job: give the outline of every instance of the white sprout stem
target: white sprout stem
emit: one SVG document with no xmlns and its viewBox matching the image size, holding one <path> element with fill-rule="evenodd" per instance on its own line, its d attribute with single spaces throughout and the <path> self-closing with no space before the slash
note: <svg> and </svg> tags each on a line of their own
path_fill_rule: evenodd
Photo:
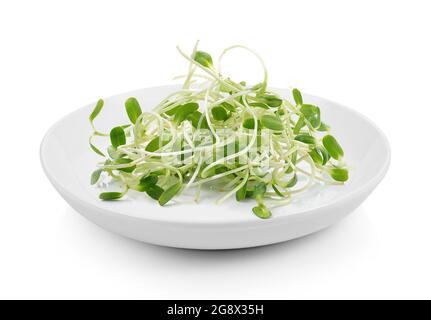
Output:
<svg viewBox="0 0 431 320">
<path fill-rule="evenodd" d="M 237 182 L 243 178 L 240 176 L 238 176 L 236 177 L 224 186 L 223 186 L 222 190 L 229 190 L 235 185 L 236 185 Z"/>
<path fill-rule="evenodd" d="M 184 190 L 186 190 L 192 186 L 198 175 L 202 164 L 203 162 L 203 157 L 200 157 L 199 161 L 198 162 L 197 166 L 190 180 L 185 187 Z"/>
<path fill-rule="evenodd" d="M 262 85 L 263 83 L 262 89 L 263 93 L 266 89 L 266 88 L 268 80 L 268 74 L 266 66 L 263 59 L 261 57 L 258 53 L 251 49 L 245 46 L 241 45 L 235 45 L 225 49 L 219 57 L 218 62 L 219 73 L 221 73 L 221 62 L 225 54 L 231 50 L 239 48 L 241 48 L 248 51 L 254 55 L 259 61 L 261 64 L 263 71 L 264 77 L 263 75 L 263 80 Z"/>
<path fill-rule="evenodd" d="M 194 64 L 194 65 L 198 67 L 205 72 L 213 77 L 214 79 L 236 91 L 238 88 L 232 85 L 226 81 L 217 74 L 212 70 L 208 68 L 204 67 L 185 54 L 179 47 L 178 45 L 177 48 L 177 49 L 182 56 L 190 62 Z"/>
<path fill-rule="evenodd" d="M 189 69 L 188 74 L 185 80 L 183 85 L 183 89 L 188 89 L 190 85 L 190 82 L 193 76 L 194 72 L 196 68 L 196 66 L 192 63 L 190 61 L 189 65 Z M 199 40 L 197 40 L 193 49 L 192 55 L 193 57 L 197 49 L 199 42 Z"/>
<path fill-rule="evenodd" d="M 205 98 L 203 104 L 203 108 L 205 112 L 206 119 L 208 124 L 208 126 L 212 134 L 215 138 L 216 140 L 216 144 L 218 144 L 220 143 L 220 139 L 218 135 L 217 135 L 211 122 L 211 120 L 209 114 L 208 106 L 209 88 L 206 93 Z"/>
</svg>

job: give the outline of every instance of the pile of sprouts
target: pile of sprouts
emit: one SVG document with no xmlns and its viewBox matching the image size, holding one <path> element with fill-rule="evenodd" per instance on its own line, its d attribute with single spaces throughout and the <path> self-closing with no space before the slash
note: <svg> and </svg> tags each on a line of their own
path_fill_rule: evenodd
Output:
<svg viewBox="0 0 431 320">
<path fill-rule="evenodd" d="M 244 49 L 257 57 L 263 68 L 263 82 L 250 86 L 243 82 L 236 82 L 222 75 L 209 54 L 198 50 L 196 45 L 189 56 L 178 48 L 179 53 L 190 63 L 181 89 L 168 95 L 150 111 L 143 113 L 139 101 L 134 97 L 127 98 L 124 106 L 131 123 L 114 127 L 108 134 L 98 131 L 93 122 L 104 106 L 103 100 L 99 100 L 89 118 L 94 131 L 89 140 L 91 149 L 103 158 L 91 177 L 91 184 L 97 184 L 103 174 L 122 188 L 121 192 L 104 192 L 100 194 L 100 200 L 117 200 L 122 198 L 131 190 L 144 193 L 162 206 L 177 201 L 177 197 L 189 188 L 195 192 L 194 201 L 199 201 L 202 188 L 221 191 L 218 204 L 233 196 L 240 202 L 250 198 L 256 200 L 256 205 L 252 210 L 255 215 L 265 219 L 271 216 L 271 208 L 289 203 L 295 195 L 305 191 L 315 184 L 342 184 L 348 180 L 348 171 L 343 160 L 344 151 L 335 138 L 329 133 L 330 127 L 321 120 L 320 107 L 305 103 L 299 90 L 293 88 L 291 101 L 267 89 L 267 70 L 261 57 L 250 49 L 240 45 L 232 46 L 224 50 L 217 61 L 219 67 L 225 54 L 235 49 Z M 93 139 L 97 136 L 109 138 L 110 144 L 105 153 L 95 146 Z"/>
</svg>

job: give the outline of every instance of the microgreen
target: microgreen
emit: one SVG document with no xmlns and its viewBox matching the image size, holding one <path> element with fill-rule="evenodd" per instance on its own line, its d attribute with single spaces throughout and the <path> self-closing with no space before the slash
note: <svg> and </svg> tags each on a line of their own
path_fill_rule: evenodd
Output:
<svg viewBox="0 0 431 320">
<path fill-rule="evenodd" d="M 277 131 L 281 131 L 284 130 L 284 126 L 282 122 L 277 116 L 273 115 L 266 114 L 262 116 L 260 120 L 261 120 L 263 126 L 271 130 Z"/>
<path fill-rule="evenodd" d="M 98 182 L 102 172 L 104 171 L 102 169 L 98 169 L 94 171 L 91 176 L 91 185 L 93 185 L 97 183 Z"/>
<path fill-rule="evenodd" d="M 203 66 L 209 68 L 211 67 L 213 63 L 212 60 L 211 56 L 207 53 L 202 51 L 196 51 L 195 55 L 194 56 L 194 60 Z"/>
<path fill-rule="evenodd" d="M 236 109 L 232 104 L 225 102 L 224 102 L 220 105 L 223 107 L 228 111 L 233 112 L 237 111 L 236 110 Z"/>
<path fill-rule="evenodd" d="M 93 122 L 94 120 L 98 115 L 102 109 L 104 105 L 104 100 L 100 99 L 99 99 L 94 109 L 90 115 L 89 118 L 90 122 Z"/>
<path fill-rule="evenodd" d="M 202 113 L 198 111 L 196 111 L 188 115 L 187 119 L 190 120 L 194 128 L 198 128 L 199 122 L 200 121 L 201 121 L 200 125 L 200 129 L 209 129 L 208 124 L 206 117 L 204 117 Z"/>
<path fill-rule="evenodd" d="M 274 95 L 266 95 L 262 97 L 263 102 L 270 107 L 279 107 L 282 103 L 282 99 Z"/>
<path fill-rule="evenodd" d="M 271 108 L 265 103 L 261 102 L 253 102 L 255 103 L 250 103 L 250 106 L 255 107 L 261 108 L 263 109 L 267 109 Z"/>
<path fill-rule="evenodd" d="M 301 112 L 304 116 L 307 121 L 311 124 L 313 128 L 319 128 L 320 124 L 321 124 L 320 117 L 320 108 L 316 106 L 308 104 L 303 104 L 300 109 Z"/>
<path fill-rule="evenodd" d="M 125 105 L 126 111 L 131 123 L 135 124 L 138 118 L 142 113 L 142 112 L 141 108 L 137 99 L 133 97 L 126 99 Z"/>
<path fill-rule="evenodd" d="M 163 188 L 160 188 L 162 187 L 155 185 L 151 185 L 153 186 L 148 187 L 147 191 L 146 191 L 149 196 L 155 200 L 159 200 L 161 196 L 164 192 Z"/>
<path fill-rule="evenodd" d="M 326 149 L 320 146 L 316 146 L 316 147 L 312 149 L 309 153 L 315 164 L 320 166 L 326 164 L 330 157 L 329 153 L 326 150 Z"/>
<path fill-rule="evenodd" d="M 228 119 L 229 118 L 229 114 L 227 110 L 224 107 L 220 106 L 216 106 L 211 109 L 211 111 L 212 115 L 215 120 L 220 121 L 224 121 Z"/>
<path fill-rule="evenodd" d="M 119 127 L 115 127 L 111 130 L 110 134 L 110 138 L 112 146 L 115 148 L 116 148 L 122 145 L 126 144 L 126 136 L 124 130 L 120 125 Z"/>
<path fill-rule="evenodd" d="M 158 180 L 158 176 L 155 174 L 150 174 L 152 175 L 142 177 L 139 182 L 139 185 L 147 189 L 152 186 L 157 184 Z"/>
<path fill-rule="evenodd" d="M 300 91 L 296 88 L 292 90 L 292 94 L 295 102 L 297 106 L 298 105 L 302 105 L 303 101 L 302 95 Z"/>
<path fill-rule="evenodd" d="M 117 200 L 123 197 L 124 195 L 124 193 L 118 192 L 104 192 L 99 195 L 99 198 L 102 200 Z"/>
<path fill-rule="evenodd" d="M 252 210 L 254 214 L 260 218 L 265 219 L 267 219 L 271 217 L 271 213 L 266 207 L 262 206 L 257 206 L 252 209 Z"/>
<path fill-rule="evenodd" d="M 328 152 L 334 159 L 338 160 L 344 156 L 344 152 L 342 148 L 337 141 L 332 135 L 327 135 L 323 137 L 322 142 Z"/>
<path fill-rule="evenodd" d="M 114 163 L 117 164 L 128 164 L 132 162 L 132 160 L 127 158 L 117 158 Z M 134 164 L 133 166 L 129 166 L 124 168 L 120 168 L 117 170 L 122 171 L 128 173 L 129 173 L 133 172 L 136 168 L 136 166 Z"/>
<path fill-rule="evenodd" d="M 170 141 L 166 139 L 161 142 L 159 137 L 158 136 L 149 142 L 145 148 L 145 151 L 151 152 L 155 152 L 165 145 Z"/>
<path fill-rule="evenodd" d="M 236 192 L 236 199 L 237 201 L 241 201 L 245 199 L 246 198 L 247 188 L 247 182 L 245 182 L 243 186 Z"/>
<path fill-rule="evenodd" d="M 308 144 L 315 144 L 316 142 L 316 141 L 315 137 L 314 137 L 309 134 L 298 134 L 294 139 L 303 143 Z"/>
<path fill-rule="evenodd" d="M 248 118 L 243 121 L 243 127 L 247 129 L 254 129 L 255 123 L 254 119 L 252 118 Z M 260 121 L 258 121 L 258 129 L 260 129 L 261 128 Z"/>
<path fill-rule="evenodd" d="M 139 102 L 148 105 L 149 101 L 139 101 L 134 97 L 126 98 L 124 105 L 130 124 L 119 123 L 106 134 L 95 129 L 94 122 L 104 107 L 103 99 L 97 102 L 89 117 L 90 123 L 93 130 L 89 139 L 90 148 L 105 159 L 91 175 L 90 183 L 95 186 L 101 179 L 102 172 L 106 172 L 102 182 L 109 180 L 124 187 L 124 192 L 104 192 L 99 195 L 100 200 L 117 200 L 123 198 L 130 189 L 157 201 L 162 207 L 181 196 L 182 191 L 190 188 L 196 191 L 195 202 L 199 201 L 201 188 L 226 192 L 217 202 L 222 202 L 232 196 L 239 202 L 256 201 L 252 211 L 255 216 L 264 219 L 270 218 L 272 206 L 286 203 L 299 192 L 303 192 L 315 184 L 340 185 L 349 179 L 349 173 L 342 159 L 345 153 L 335 138 L 329 134 L 329 125 L 321 121 L 321 110 L 319 106 L 307 103 L 298 88 L 291 91 L 293 99 L 287 99 L 267 88 L 267 71 L 263 61 L 254 51 L 243 46 L 233 46 L 225 50 L 217 61 L 221 62 L 224 55 L 231 50 L 241 48 L 255 55 L 262 65 L 263 79 L 257 84 L 238 82 L 224 76 L 214 64 L 211 55 L 196 48 L 190 56 L 178 49 L 181 55 L 187 59 L 190 67 L 182 88 L 163 99 L 150 111 L 143 113 Z M 107 150 L 107 156 L 92 142 L 96 136 L 107 140 L 102 150 Z"/>
<path fill-rule="evenodd" d="M 266 192 L 266 184 L 262 182 L 257 184 L 256 184 L 253 191 L 253 197 L 256 198 L 263 197 L 263 196 Z"/>
<path fill-rule="evenodd" d="M 163 206 L 173 198 L 178 193 L 179 193 L 182 187 L 182 183 L 180 182 L 178 182 L 176 183 L 167 189 L 160 195 L 159 200 L 158 200 L 160 205 Z"/>
<path fill-rule="evenodd" d="M 175 110 L 173 122 L 178 125 L 182 122 L 191 114 L 198 110 L 199 106 L 197 103 L 189 103 L 175 108 Z"/>
<path fill-rule="evenodd" d="M 348 172 L 346 169 L 340 168 L 333 168 L 328 171 L 333 179 L 340 182 L 344 182 L 348 180 L 349 177 Z"/>
</svg>

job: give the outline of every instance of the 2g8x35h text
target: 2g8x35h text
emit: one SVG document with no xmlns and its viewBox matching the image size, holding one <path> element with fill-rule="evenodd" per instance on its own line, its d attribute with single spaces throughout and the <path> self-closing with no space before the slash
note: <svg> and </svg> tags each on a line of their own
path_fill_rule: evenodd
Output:
<svg viewBox="0 0 431 320">
<path fill-rule="evenodd" d="M 219 305 L 213 304 L 208 308 L 201 306 L 181 306 L 176 304 L 168 307 L 167 312 L 168 315 L 186 315 L 193 316 L 196 318 L 203 314 L 212 315 L 263 315 L 264 311 L 264 305 L 252 305 L 254 304 L 246 305 L 242 304 L 238 305 L 232 304 L 221 304 Z"/>
</svg>

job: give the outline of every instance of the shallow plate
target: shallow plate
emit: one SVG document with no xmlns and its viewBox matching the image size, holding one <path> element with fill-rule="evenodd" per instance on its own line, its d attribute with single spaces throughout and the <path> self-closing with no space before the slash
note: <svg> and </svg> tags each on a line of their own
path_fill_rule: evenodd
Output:
<svg viewBox="0 0 431 320">
<path fill-rule="evenodd" d="M 91 132 L 88 117 L 94 106 L 93 104 L 75 111 L 58 122 L 48 131 L 41 145 L 41 162 L 49 179 L 57 190 L 74 209 L 93 222 L 106 229 L 131 238 L 155 244 L 174 247 L 202 249 L 223 249 L 259 246 L 285 241 L 312 233 L 329 226 L 341 219 L 361 204 L 383 178 L 388 168 L 390 160 L 390 150 L 388 142 L 383 133 L 369 120 L 353 110 L 330 101 L 309 95 L 304 95 L 304 101 L 321 106 L 322 118 L 332 126 L 332 131 L 343 147 L 346 155 L 345 160 L 352 168 L 349 182 L 344 186 L 317 186 L 298 196 L 296 200 L 290 205 L 273 209 L 273 218 L 263 221 L 250 213 L 255 201 L 239 203 L 232 200 L 219 205 L 214 204 L 214 196 L 210 194 L 198 204 L 189 203 L 173 204 L 161 207 L 156 202 L 142 194 L 131 192 L 124 200 L 113 202 L 104 202 L 97 199 L 101 189 L 89 185 L 89 177 L 100 158 L 88 148 L 88 137 Z M 106 131 L 114 126 L 128 122 L 123 107 L 124 101 L 131 96 L 138 98 L 143 108 L 148 110 L 164 97 L 178 88 L 177 86 L 162 86 L 135 91 L 105 99 L 105 108 L 96 120 L 97 126 L 102 130 Z M 290 90 L 273 89 L 286 97 L 291 95 Z"/>
</svg>

